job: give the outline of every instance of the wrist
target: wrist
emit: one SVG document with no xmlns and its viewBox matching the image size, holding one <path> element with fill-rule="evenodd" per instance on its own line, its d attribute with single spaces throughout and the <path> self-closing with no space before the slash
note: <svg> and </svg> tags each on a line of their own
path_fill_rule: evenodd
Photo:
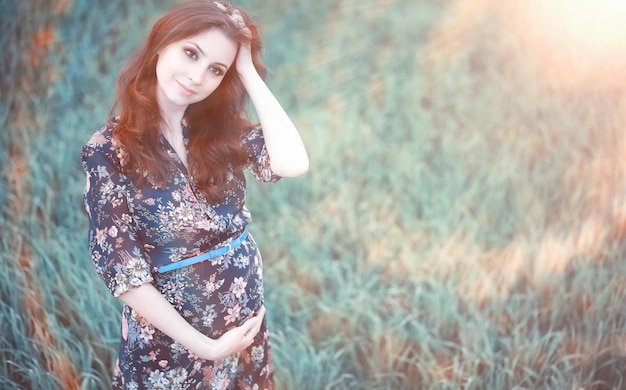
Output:
<svg viewBox="0 0 626 390">
<path fill-rule="evenodd" d="M 178 341 L 191 353 L 201 358 L 209 360 L 217 360 L 219 357 L 218 344 L 216 340 L 210 338 L 194 328 L 194 331 L 187 334 L 184 341 L 180 340 Z"/>
<path fill-rule="evenodd" d="M 255 81 L 256 80 L 262 80 L 255 67 L 251 65 L 246 67 L 238 68 L 238 75 L 243 84 L 245 85 Z"/>
<path fill-rule="evenodd" d="M 206 360 L 218 360 L 222 357 L 222 353 L 219 349 L 220 347 L 218 341 L 211 338 L 203 335 L 203 341 L 197 345 L 202 345 L 203 350 L 206 351 Z"/>
</svg>

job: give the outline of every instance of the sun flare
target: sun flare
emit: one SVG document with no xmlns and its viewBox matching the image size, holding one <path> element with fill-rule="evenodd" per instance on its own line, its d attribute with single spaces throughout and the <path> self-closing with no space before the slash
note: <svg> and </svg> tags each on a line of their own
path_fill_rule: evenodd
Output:
<svg viewBox="0 0 626 390">
<path fill-rule="evenodd" d="M 560 0 L 547 3 L 547 12 L 553 12 L 552 18 L 562 20 L 563 32 L 570 35 L 575 40 L 592 48 L 603 50 L 618 49 L 623 46 L 626 35 L 626 26 L 624 22 L 626 15 L 626 1 L 620 0 L 580 0 L 576 1 Z"/>
<path fill-rule="evenodd" d="M 576 85 L 585 84 L 589 85 L 614 83 L 617 76 L 622 73 L 626 63 L 626 0 L 561 0 L 541 1 L 537 0 L 529 2 L 517 2 L 518 7 L 511 7 L 509 17 L 517 27 L 517 33 L 531 57 L 535 58 L 542 70 L 553 79 L 558 79 L 567 84 Z"/>
</svg>

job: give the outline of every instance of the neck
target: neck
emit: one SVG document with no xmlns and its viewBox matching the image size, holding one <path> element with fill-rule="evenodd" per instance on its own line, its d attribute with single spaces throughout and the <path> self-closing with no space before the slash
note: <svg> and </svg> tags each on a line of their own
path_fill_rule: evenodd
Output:
<svg viewBox="0 0 626 390">
<path fill-rule="evenodd" d="M 182 120 L 182 114 L 175 117 L 174 116 L 164 117 L 160 129 L 162 134 L 178 156 L 182 163 L 187 167 L 187 150 L 185 145 L 181 122 Z"/>
<path fill-rule="evenodd" d="M 182 131 L 181 122 L 183 117 L 182 112 L 180 115 L 170 116 L 164 116 L 160 129 L 163 134 L 167 136 L 182 136 Z"/>
<path fill-rule="evenodd" d="M 182 129 L 180 125 L 187 107 L 177 106 L 170 103 L 165 99 L 161 97 L 160 90 L 157 90 L 157 98 L 159 105 L 162 119 L 161 130 L 165 135 L 182 135 Z"/>
</svg>

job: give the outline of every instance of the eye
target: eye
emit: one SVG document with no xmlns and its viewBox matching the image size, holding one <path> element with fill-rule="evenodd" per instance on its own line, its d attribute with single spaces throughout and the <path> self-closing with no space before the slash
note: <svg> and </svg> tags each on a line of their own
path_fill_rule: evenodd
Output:
<svg viewBox="0 0 626 390">
<path fill-rule="evenodd" d="M 217 67 L 209 67 L 209 71 L 215 75 L 218 76 L 222 76 L 224 73 L 222 69 Z"/>
<path fill-rule="evenodd" d="M 197 60 L 197 54 L 194 50 L 190 49 L 184 49 L 184 52 L 186 56 L 193 60 Z"/>
</svg>

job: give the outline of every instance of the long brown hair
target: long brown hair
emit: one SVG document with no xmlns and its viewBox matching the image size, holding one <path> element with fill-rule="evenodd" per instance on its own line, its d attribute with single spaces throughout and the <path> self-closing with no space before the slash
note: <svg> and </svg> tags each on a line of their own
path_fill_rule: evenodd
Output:
<svg viewBox="0 0 626 390">
<path fill-rule="evenodd" d="M 163 120 L 156 97 L 157 86 L 156 67 L 159 51 L 170 44 L 217 27 L 237 44 L 251 44 L 254 66 L 263 78 L 267 72 L 261 58 L 262 43 L 257 25 L 242 9 L 223 1 L 191 0 L 174 7 L 155 23 L 145 43 L 138 49 L 128 65 L 120 73 L 117 85 L 117 100 L 111 112 L 120 107 L 119 120 L 113 134 L 123 147 L 126 163 L 123 169 L 128 173 L 138 172 L 140 178 L 147 176 L 157 185 L 165 185 L 171 178 L 171 159 L 159 146 L 160 134 L 159 127 Z M 209 201 L 219 201 L 229 165 L 239 170 L 245 162 L 245 153 L 240 143 L 242 132 L 251 127 L 246 107 L 247 93 L 237 74 L 235 62 L 216 90 L 205 99 L 188 107 L 185 116 L 189 130 L 189 164 L 197 186 Z M 238 26 L 231 16 L 234 10 L 238 10 L 250 32 L 250 36 Z"/>
</svg>

